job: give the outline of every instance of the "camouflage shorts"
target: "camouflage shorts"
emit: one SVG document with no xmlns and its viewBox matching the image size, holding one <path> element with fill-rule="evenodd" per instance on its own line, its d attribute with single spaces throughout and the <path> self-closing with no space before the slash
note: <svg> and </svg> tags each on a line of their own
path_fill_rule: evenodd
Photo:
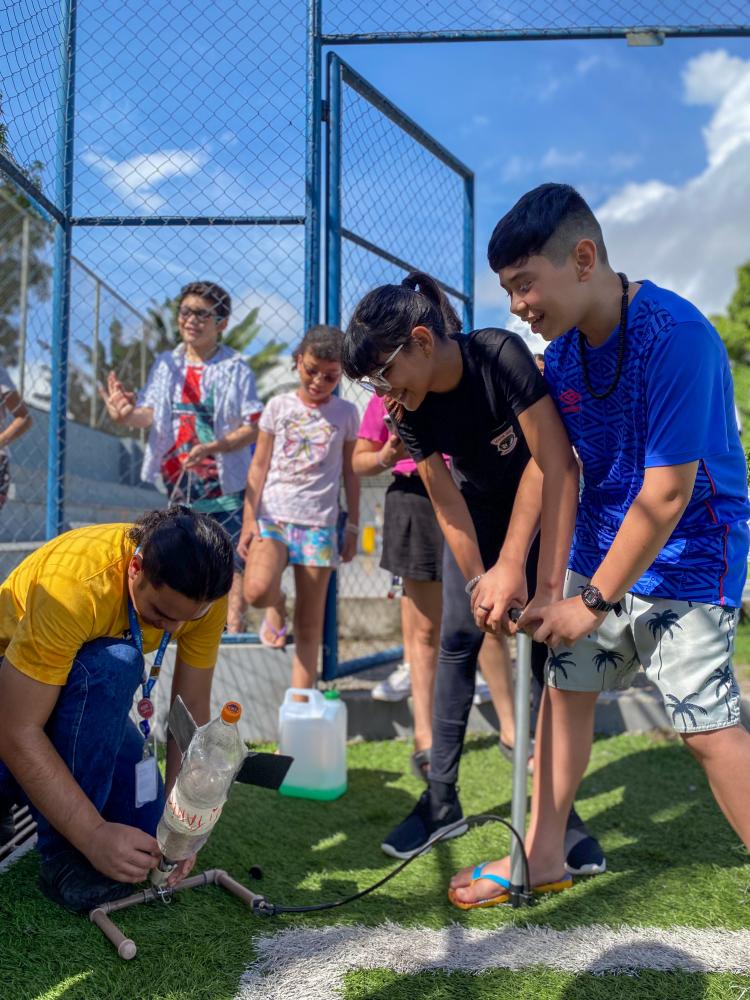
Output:
<svg viewBox="0 0 750 1000">
<path fill-rule="evenodd" d="M 740 691 L 731 665 L 738 612 L 735 608 L 662 598 L 649 598 L 629 593 L 623 598 L 623 612 L 619 617 L 610 612 L 597 631 L 583 638 L 571 650 L 561 647 L 551 651 L 546 664 L 547 684 L 560 690 L 583 691 L 627 689 L 641 666 L 660 692 L 674 729 L 681 733 L 716 730 L 738 724 L 740 717 Z M 568 571 L 564 595 L 573 596 L 589 581 L 579 574 Z"/>
</svg>

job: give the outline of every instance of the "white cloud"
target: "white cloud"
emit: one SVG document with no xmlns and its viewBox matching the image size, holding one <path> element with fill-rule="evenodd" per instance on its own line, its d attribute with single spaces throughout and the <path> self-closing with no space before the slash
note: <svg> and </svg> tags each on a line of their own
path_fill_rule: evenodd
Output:
<svg viewBox="0 0 750 1000">
<path fill-rule="evenodd" d="M 514 154 L 507 159 L 503 161 L 503 168 L 501 174 L 502 181 L 506 183 L 517 180 L 526 175 L 534 170 L 536 165 L 531 159 Z"/>
<path fill-rule="evenodd" d="M 750 246 L 747 235 L 750 230 L 750 59 L 743 60 L 719 50 L 701 54 L 688 62 L 683 72 L 684 100 L 690 104 L 700 102 L 714 108 L 703 132 L 706 151 L 706 168 L 681 184 L 670 184 L 656 177 L 641 183 L 628 182 L 594 209 L 602 224 L 612 264 L 634 279 L 647 277 L 693 301 L 705 314 L 724 312 L 735 288 L 736 268 L 750 257 Z M 477 281 L 477 305 L 501 322 L 508 308 L 494 275 L 481 274 Z"/>
<path fill-rule="evenodd" d="M 303 319 L 299 310 L 288 300 L 271 289 L 259 287 L 248 289 L 234 297 L 233 314 L 238 320 L 246 315 L 252 309 L 259 307 L 258 319 L 261 329 L 259 343 L 265 343 L 271 340 L 283 342 L 292 350 L 302 338 L 303 328 Z"/>
<path fill-rule="evenodd" d="M 708 160 L 705 170 L 678 186 L 655 179 L 639 184 L 629 183 L 595 210 L 603 226 L 613 264 L 633 277 L 649 277 L 687 297 L 706 313 L 724 311 L 734 289 L 736 267 L 750 257 L 747 234 L 750 229 L 750 60 L 741 60 L 721 50 L 701 54 L 687 63 L 683 75 L 685 101 L 695 103 L 700 99 L 715 109 L 703 132 Z"/>
<path fill-rule="evenodd" d="M 206 154 L 199 150 L 183 150 L 175 149 L 137 155 L 123 161 L 116 161 L 87 149 L 82 155 L 83 162 L 101 174 L 105 184 L 129 206 L 148 213 L 156 213 L 166 205 L 166 200 L 154 189 L 163 182 L 176 177 L 190 177 L 201 169 L 206 160 Z"/>
<path fill-rule="evenodd" d="M 739 57 L 730 55 L 724 50 L 708 51 L 690 60 L 683 72 L 683 80 L 686 102 L 690 104 L 703 105 L 718 105 L 724 97 L 745 75 L 747 68 L 746 62 Z"/>
<path fill-rule="evenodd" d="M 543 168 L 552 170 L 568 168 L 579 164 L 584 160 L 584 155 L 582 151 L 572 152 L 568 153 L 560 151 L 556 147 L 552 147 L 542 156 L 541 165 Z"/>
<path fill-rule="evenodd" d="M 538 100 L 545 101 L 551 99 L 560 88 L 562 83 L 561 79 L 553 77 L 542 85 L 538 93 Z"/>
<path fill-rule="evenodd" d="M 592 70 L 602 63 L 602 58 L 598 55 L 591 55 L 580 59 L 576 64 L 575 69 L 576 73 L 580 76 L 585 76 Z"/>
</svg>

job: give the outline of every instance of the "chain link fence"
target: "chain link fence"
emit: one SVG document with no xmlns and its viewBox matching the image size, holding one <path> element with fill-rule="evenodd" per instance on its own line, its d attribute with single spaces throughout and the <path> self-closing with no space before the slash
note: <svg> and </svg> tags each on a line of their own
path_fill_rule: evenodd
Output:
<svg viewBox="0 0 750 1000">
<path fill-rule="evenodd" d="M 156 356 L 181 342 L 175 316 L 176 297 L 185 283 L 212 280 L 227 290 L 233 302 L 227 337 L 253 368 L 261 397 L 288 377 L 279 356 L 301 337 L 304 320 L 306 10 L 294 0 L 240 4 L 219 0 L 209 8 L 197 2 L 146 7 L 132 0 L 47 4 L 34 0 L 15 0 L 0 11 L 0 28 L 7 65 L 0 91 L 0 359 L 31 416 L 31 425 L 12 447 L 10 496 L 0 515 L 0 570 L 4 575 L 45 536 L 47 493 L 61 487 L 60 525 L 131 519 L 166 500 L 160 485 L 140 480 L 145 433 L 112 422 L 97 390 L 114 370 L 127 390 L 141 390 Z M 56 357 L 53 333 L 65 295 L 69 295 L 64 482 L 57 485 L 48 436 Z M 70 215 L 63 213 L 61 153 L 65 118 L 74 122 Z M 55 237 L 62 228 L 71 234 L 69 288 L 54 281 Z M 66 102 L 66 73 L 73 99 Z"/>
<path fill-rule="evenodd" d="M 328 121 L 329 137 L 328 174 L 328 314 L 330 321 L 346 325 L 360 297 L 377 285 L 400 282 L 409 270 L 425 270 L 439 281 L 470 328 L 473 278 L 473 173 L 335 55 L 329 59 Z M 392 658 L 401 642 L 399 603 L 394 597 L 390 574 L 380 568 L 384 497 L 391 478 L 389 474 L 362 478 L 360 553 L 338 572 L 338 630 L 330 630 L 323 670 L 327 680 Z M 363 413 L 371 396 L 355 384 L 344 385 L 343 393 Z M 330 647 L 336 639 L 339 645 L 335 655 Z"/>
<path fill-rule="evenodd" d="M 472 192 L 466 168 L 342 63 L 337 62 L 338 106 L 328 100 L 329 124 L 328 260 L 319 260 L 322 144 L 319 94 L 324 68 L 319 54 L 325 43 L 486 38 L 610 37 L 632 33 L 726 35 L 750 33 L 747 3 L 564 4 L 475 3 L 327 0 L 145 4 L 131 0 L 11 0 L 0 8 L 3 68 L 0 86 L 0 366 L 8 383 L 1 396 L 12 404 L 0 426 L 0 451 L 9 450 L 10 479 L 0 514 L 0 572 L 6 573 L 50 531 L 51 505 L 61 526 L 129 518 L 166 501 L 153 485 L 140 480 L 144 433 L 112 424 L 96 389 L 114 369 L 128 389 L 141 389 L 155 356 L 178 343 L 173 307 L 178 290 L 191 280 L 210 279 L 228 290 L 234 303 L 230 326 L 258 378 L 261 397 L 289 384 L 288 361 L 276 356 L 298 341 L 306 321 L 317 319 L 318 284 L 326 274 L 328 321 L 343 324 L 364 292 L 417 266 L 437 276 L 470 326 Z M 363 483 L 363 548 L 354 565 L 339 573 L 341 660 L 383 652 L 397 636 L 396 602 L 381 606 L 390 583 L 376 565 L 385 476 Z M 29 418 L 14 441 L 3 443 L 18 408 L 7 392 L 16 392 Z M 385 607 L 389 635 L 369 634 Z M 335 659 L 335 615 L 328 624 L 330 663 Z M 62 393 L 56 379 L 67 363 L 68 377 Z M 365 401 L 345 386 L 362 410 Z"/>
<path fill-rule="evenodd" d="M 384 41 L 398 41 L 400 36 L 429 35 L 455 36 L 457 41 L 481 33 L 498 37 L 563 37 L 592 35 L 606 33 L 621 35 L 628 31 L 653 29 L 673 34 L 718 34 L 747 33 L 750 21 L 747 4 L 741 0 L 716 2 L 664 0 L 598 3 L 584 2 L 552 4 L 534 0 L 458 2 L 438 0 L 426 3 L 415 0 L 382 0 L 376 4 L 364 4 L 359 0 L 329 0 L 324 4 L 323 33 L 326 42 L 354 40 L 354 36 L 382 35 Z"/>
</svg>

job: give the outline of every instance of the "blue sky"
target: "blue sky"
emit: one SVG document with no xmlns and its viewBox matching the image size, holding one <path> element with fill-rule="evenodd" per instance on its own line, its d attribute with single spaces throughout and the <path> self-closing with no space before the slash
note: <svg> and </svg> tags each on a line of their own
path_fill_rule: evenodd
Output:
<svg viewBox="0 0 750 1000">
<path fill-rule="evenodd" d="M 734 287 L 734 270 L 750 253 L 750 40 L 669 40 L 660 48 L 629 48 L 624 41 L 569 41 L 340 47 L 338 53 L 473 169 L 477 178 L 477 324 L 506 323 L 505 303 L 483 260 L 487 239 L 497 219 L 527 189 L 546 180 L 575 183 L 601 215 L 614 264 L 634 277 L 649 276 L 691 297 L 706 311 L 724 309 Z M 209 20 L 198 0 L 145 11 L 135 0 L 103 0 L 80 8 L 76 143 L 76 214 L 300 214 L 303 206 L 304 4 L 294 0 L 279 19 L 276 6 L 215 0 Z M 75 254 L 141 309 L 201 273 L 225 283 L 237 301 L 236 315 L 260 304 L 265 335 L 294 341 L 301 327 L 302 231 L 122 229 L 76 232 Z M 397 191 L 396 160 L 378 147 L 375 129 L 346 135 L 361 157 L 353 197 L 370 200 L 372 227 L 361 236 L 383 233 L 393 253 L 412 257 L 422 244 L 425 263 L 460 254 L 457 238 L 418 186 Z M 3 84 L 11 145 L 20 160 L 51 160 L 54 31 L 48 24 L 32 43 L 21 44 L 13 58 L 35 62 Z M 344 300 L 351 301 L 369 284 L 392 277 L 387 270 L 362 260 L 356 275 L 350 274 Z M 39 68 L 43 85 L 28 88 L 29 74 Z M 424 226 L 405 225 L 415 213 L 424 216 Z"/>
<path fill-rule="evenodd" d="M 342 55 L 474 169 L 477 177 L 477 324 L 501 322 L 505 305 L 483 260 L 488 238 L 496 221 L 524 191 L 546 180 L 574 183 L 596 208 L 605 207 L 605 235 L 618 253 L 613 262 L 634 275 L 656 277 L 685 294 L 692 294 L 706 311 L 723 309 L 733 288 L 733 269 L 750 255 L 750 39 L 669 40 L 660 48 L 629 48 L 624 41 L 485 43 L 347 49 Z M 708 190 L 714 194 L 707 206 L 702 196 Z"/>
</svg>

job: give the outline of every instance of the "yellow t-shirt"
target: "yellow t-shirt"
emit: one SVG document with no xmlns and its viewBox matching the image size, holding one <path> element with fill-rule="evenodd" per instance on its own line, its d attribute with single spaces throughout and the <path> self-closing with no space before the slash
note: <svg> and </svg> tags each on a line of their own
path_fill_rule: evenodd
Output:
<svg viewBox="0 0 750 1000">
<path fill-rule="evenodd" d="M 26 558 L 0 586 L 0 651 L 18 671 L 44 683 L 63 685 L 78 651 L 83 644 L 98 638 L 129 636 L 127 570 L 136 545 L 126 536 L 131 524 L 107 524 L 86 527 L 67 532 L 48 542 Z M 216 601 L 202 618 L 184 623 L 175 634 L 179 659 L 196 668 L 210 668 L 215 665 L 220 638 L 227 617 L 227 601 L 225 597 Z M 142 630 L 143 650 L 147 653 L 158 648 L 162 635 L 160 630 L 139 621 Z"/>
</svg>

